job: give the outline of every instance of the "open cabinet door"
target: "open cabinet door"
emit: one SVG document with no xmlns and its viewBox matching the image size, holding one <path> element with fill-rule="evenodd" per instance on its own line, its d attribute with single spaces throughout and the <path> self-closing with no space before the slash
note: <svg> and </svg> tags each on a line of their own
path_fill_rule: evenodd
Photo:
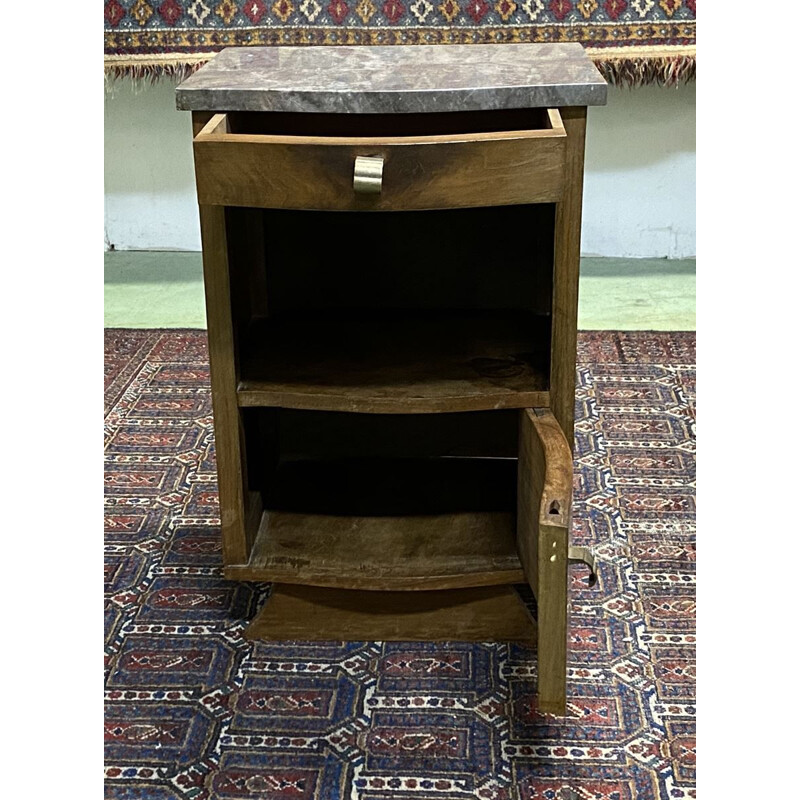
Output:
<svg viewBox="0 0 800 800">
<path fill-rule="evenodd" d="M 517 546 L 525 574 L 537 601 L 538 706 L 541 711 L 561 715 L 565 714 L 566 698 L 567 619 L 567 581 L 573 473 L 571 449 L 555 417 L 549 409 L 525 409 L 520 412 L 517 512 Z"/>
</svg>

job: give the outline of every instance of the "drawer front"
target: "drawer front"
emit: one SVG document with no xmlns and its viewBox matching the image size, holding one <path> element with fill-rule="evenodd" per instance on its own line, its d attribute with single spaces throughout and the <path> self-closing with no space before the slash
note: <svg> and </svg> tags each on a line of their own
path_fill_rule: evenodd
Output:
<svg viewBox="0 0 800 800">
<path fill-rule="evenodd" d="M 215 115 L 193 140 L 199 204 L 323 210 L 418 210 L 559 201 L 564 187 L 566 133 L 557 110 L 548 111 L 549 127 L 538 130 L 389 138 L 299 137 L 230 133 L 226 114 Z"/>
</svg>

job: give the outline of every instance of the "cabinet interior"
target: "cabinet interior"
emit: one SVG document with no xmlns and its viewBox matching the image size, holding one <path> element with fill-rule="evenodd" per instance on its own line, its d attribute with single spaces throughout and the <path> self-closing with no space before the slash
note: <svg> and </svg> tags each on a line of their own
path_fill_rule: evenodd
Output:
<svg viewBox="0 0 800 800">
<path fill-rule="evenodd" d="M 470 549 L 486 531 L 484 545 L 475 554 L 469 580 L 511 580 L 520 573 L 514 541 L 518 410 L 546 397 L 549 381 L 554 205 L 534 205 L 417 212 L 324 212 L 226 208 L 236 363 L 246 449 L 248 489 L 259 494 L 264 514 L 250 561 L 253 576 L 287 580 L 285 547 L 314 562 L 312 541 L 327 530 L 325 548 L 342 546 L 341 563 L 346 564 L 348 546 L 378 547 L 374 561 L 406 554 L 397 580 L 408 580 L 414 541 L 428 557 L 460 570 L 451 553 L 429 551 L 428 539 L 447 537 L 451 547 Z"/>
<path fill-rule="evenodd" d="M 446 410 L 449 399 L 469 395 L 469 399 L 451 410 L 474 410 L 544 404 L 549 384 L 554 204 L 415 212 L 320 212 L 228 208 L 231 284 L 239 378 L 249 393 L 246 405 L 287 405 L 280 398 L 324 393 L 338 397 L 338 403 L 309 406 L 330 410 L 393 411 L 392 398 L 414 397 L 407 410 L 421 412 Z"/>
<path fill-rule="evenodd" d="M 332 136 L 362 138 L 381 136 L 389 137 L 451 135 L 522 130 L 544 130 L 552 128 L 546 108 L 494 110 L 490 111 L 472 111 L 417 113 L 369 114 L 294 113 L 288 112 L 231 112 L 227 114 L 230 134 L 313 136 Z"/>
</svg>

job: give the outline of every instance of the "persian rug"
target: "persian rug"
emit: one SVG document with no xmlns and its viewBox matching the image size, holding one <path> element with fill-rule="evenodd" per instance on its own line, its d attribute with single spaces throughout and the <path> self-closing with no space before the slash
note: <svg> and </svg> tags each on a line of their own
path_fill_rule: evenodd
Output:
<svg viewBox="0 0 800 800">
<path fill-rule="evenodd" d="M 106 797 L 115 800 L 296 800 L 435 800 L 672 800 L 695 797 L 695 696 L 694 333 L 580 333 L 577 402 L 574 543 L 592 545 L 598 556 L 599 582 L 589 590 L 582 568 L 572 569 L 568 714 L 560 719 L 537 711 L 534 651 L 517 645 L 449 643 L 249 643 L 242 632 L 268 595 L 266 585 L 227 582 L 222 574 L 206 337 L 203 331 L 108 330 L 106 368 L 105 699 Z"/>
<path fill-rule="evenodd" d="M 163 75 L 186 76 L 226 46 L 449 44 L 536 42 L 578 42 L 583 44 L 606 78 L 614 84 L 675 83 L 695 76 L 696 0 L 182 0 L 104 0 L 105 40 L 105 63 L 107 75 L 156 79 Z"/>
</svg>

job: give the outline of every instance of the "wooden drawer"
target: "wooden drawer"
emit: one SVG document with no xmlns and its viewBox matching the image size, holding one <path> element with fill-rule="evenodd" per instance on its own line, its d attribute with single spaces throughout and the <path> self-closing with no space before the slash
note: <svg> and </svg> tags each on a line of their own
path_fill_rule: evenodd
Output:
<svg viewBox="0 0 800 800">
<path fill-rule="evenodd" d="M 549 109 L 540 129 L 499 132 L 449 133 L 443 135 L 387 137 L 302 136 L 236 133 L 227 114 L 216 114 L 193 139 L 199 204 L 294 209 L 337 210 L 413 210 L 504 205 L 560 201 L 564 190 L 565 174 L 566 133 L 558 110 Z"/>
</svg>

